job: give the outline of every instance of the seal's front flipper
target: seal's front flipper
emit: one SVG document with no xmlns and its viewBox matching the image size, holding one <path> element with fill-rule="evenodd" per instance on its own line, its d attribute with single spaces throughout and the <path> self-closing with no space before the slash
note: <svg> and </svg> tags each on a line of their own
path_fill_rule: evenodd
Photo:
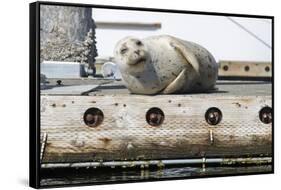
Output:
<svg viewBox="0 0 281 190">
<path fill-rule="evenodd" d="M 184 45 L 180 42 L 176 40 L 174 40 L 169 44 L 173 47 L 174 47 L 177 52 L 178 52 L 186 59 L 187 63 L 189 63 L 198 75 L 199 75 L 199 63 L 196 57 L 193 53 L 193 52 L 189 50 L 189 48 Z"/>
<path fill-rule="evenodd" d="M 182 70 L 180 74 L 161 92 L 164 94 L 169 94 L 181 92 L 184 87 L 185 86 L 187 82 L 186 77 L 186 69 Z"/>
</svg>

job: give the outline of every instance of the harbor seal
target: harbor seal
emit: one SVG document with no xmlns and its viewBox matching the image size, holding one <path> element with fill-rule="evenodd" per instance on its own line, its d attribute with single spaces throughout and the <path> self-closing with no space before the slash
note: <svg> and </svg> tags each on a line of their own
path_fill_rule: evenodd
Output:
<svg viewBox="0 0 281 190">
<path fill-rule="evenodd" d="M 155 94 L 159 93 L 168 94 L 198 92 L 205 92 L 214 88 L 217 79 L 218 71 L 218 64 L 212 55 L 203 47 L 193 42 L 185 41 L 169 35 L 161 35 L 159 36 L 153 36 L 142 39 L 138 39 L 134 37 L 126 37 L 117 43 L 114 49 L 114 58 L 120 70 L 125 85 L 131 93 L 140 94 Z"/>
</svg>

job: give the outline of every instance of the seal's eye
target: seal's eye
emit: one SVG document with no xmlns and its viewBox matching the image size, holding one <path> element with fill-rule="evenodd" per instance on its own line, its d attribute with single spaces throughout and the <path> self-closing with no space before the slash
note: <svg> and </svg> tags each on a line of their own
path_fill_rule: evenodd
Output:
<svg viewBox="0 0 281 190">
<path fill-rule="evenodd" d="M 121 54 L 125 54 L 126 53 L 128 49 L 126 48 L 122 48 L 120 52 Z"/>
<path fill-rule="evenodd" d="M 140 41 L 136 41 L 136 45 L 141 46 L 142 44 L 142 42 Z"/>
</svg>

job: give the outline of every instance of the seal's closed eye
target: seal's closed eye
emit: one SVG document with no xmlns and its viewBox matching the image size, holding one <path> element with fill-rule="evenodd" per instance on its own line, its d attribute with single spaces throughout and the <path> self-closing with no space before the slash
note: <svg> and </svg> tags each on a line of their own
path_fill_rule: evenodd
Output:
<svg viewBox="0 0 281 190">
<path fill-rule="evenodd" d="M 120 51 L 121 54 L 125 54 L 127 52 L 128 48 L 122 48 Z"/>
</svg>

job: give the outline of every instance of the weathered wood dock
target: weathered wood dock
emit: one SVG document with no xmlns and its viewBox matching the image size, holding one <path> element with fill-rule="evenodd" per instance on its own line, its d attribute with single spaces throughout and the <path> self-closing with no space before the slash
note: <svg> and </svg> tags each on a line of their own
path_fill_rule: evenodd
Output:
<svg viewBox="0 0 281 190">
<path fill-rule="evenodd" d="M 207 93 L 179 95 L 161 95 L 149 96 L 130 94 L 120 81 L 88 79 L 50 79 L 48 84 L 41 90 L 41 116 L 42 152 L 42 164 L 55 163 L 92 162 L 113 161 L 181 159 L 194 158 L 214 158 L 272 156 L 272 108 L 271 83 L 259 81 L 217 81 L 217 90 Z"/>
</svg>

